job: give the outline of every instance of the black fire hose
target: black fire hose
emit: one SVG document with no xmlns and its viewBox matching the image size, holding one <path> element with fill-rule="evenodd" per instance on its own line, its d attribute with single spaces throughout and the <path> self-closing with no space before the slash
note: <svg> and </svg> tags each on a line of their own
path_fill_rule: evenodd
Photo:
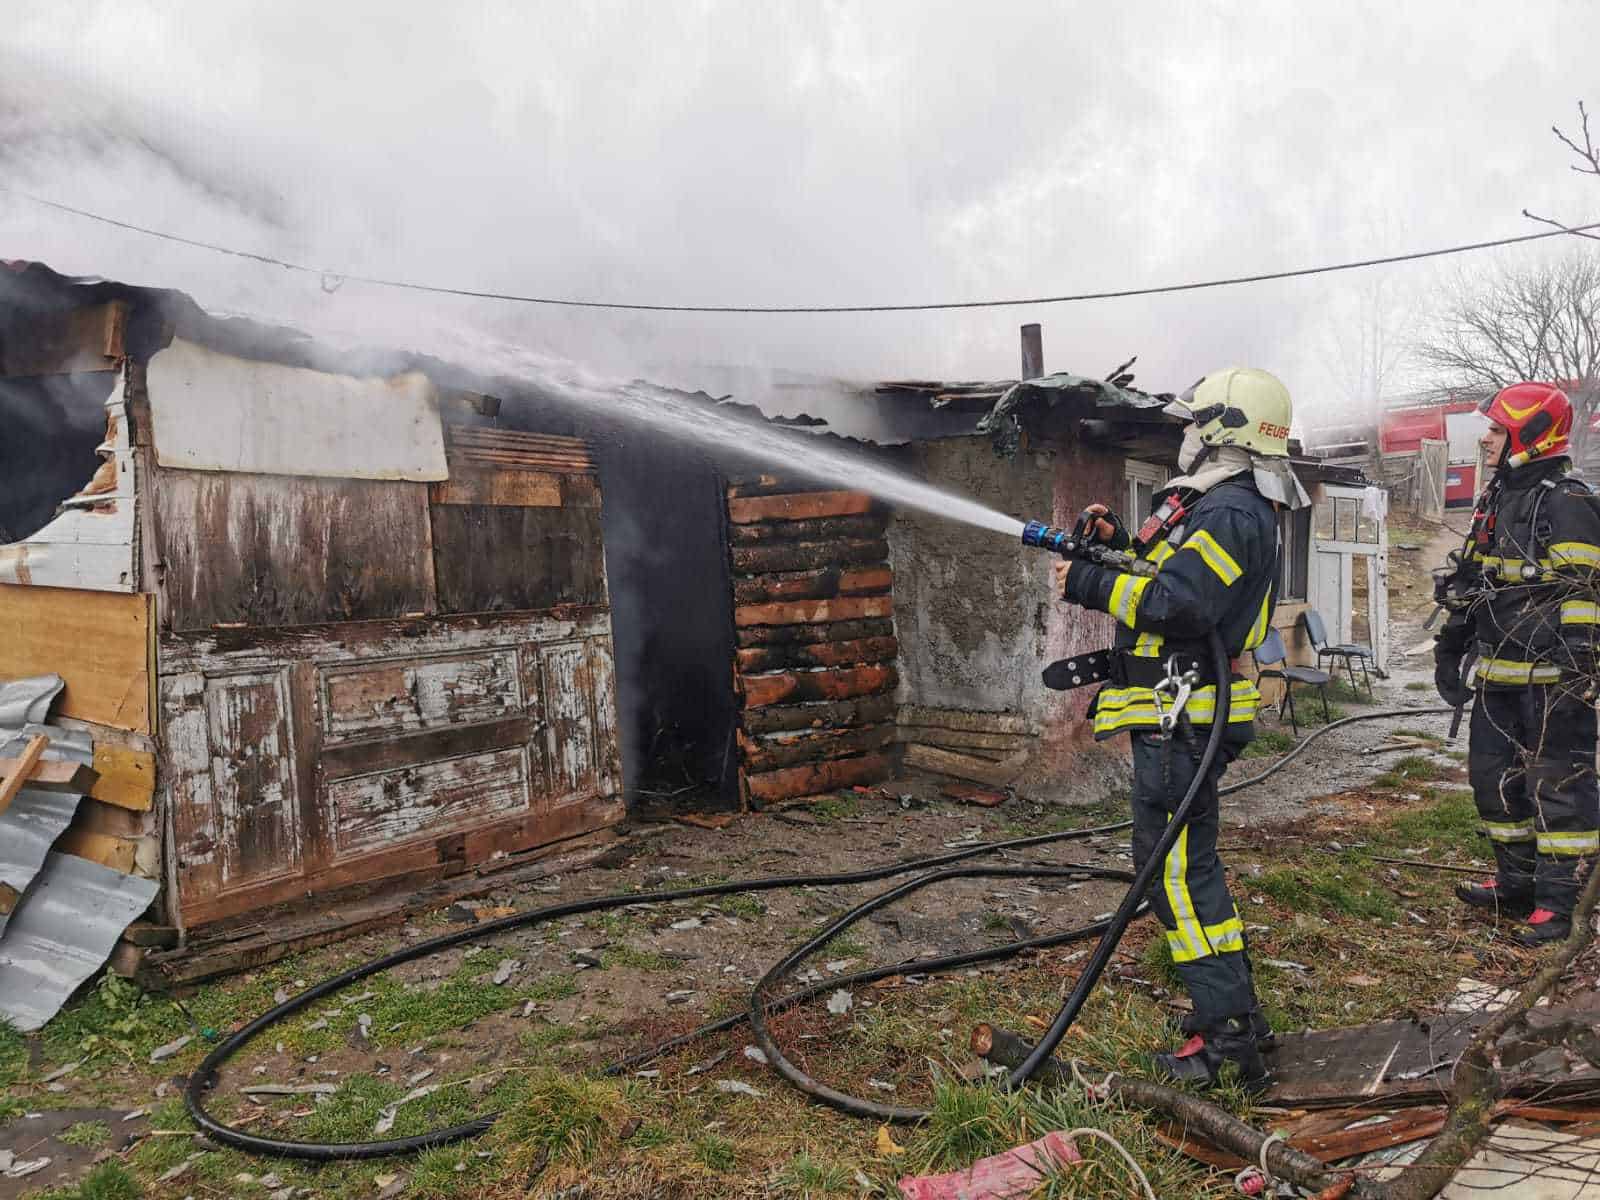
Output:
<svg viewBox="0 0 1600 1200">
<path fill-rule="evenodd" d="M 416 1153 L 486 1132 L 500 1115 L 488 1114 L 465 1123 L 409 1137 L 357 1143 L 319 1143 L 264 1137 L 229 1125 L 208 1114 L 204 1106 L 205 1092 L 215 1084 L 219 1068 L 269 1027 L 361 979 L 456 946 L 555 919 L 627 906 L 803 886 L 841 886 L 873 882 L 905 873 L 941 867 L 979 856 L 1121 831 L 1132 823 L 1121 823 L 981 844 L 944 854 L 832 875 L 777 876 L 667 891 L 619 894 L 560 904 L 468 927 L 414 944 L 332 976 L 262 1014 L 215 1047 L 190 1077 L 184 1093 L 185 1106 L 196 1125 L 211 1140 L 252 1154 L 319 1161 L 354 1160 Z M 827 981 L 833 987 L 914 971 L 938 971 L 1094 935 L 1104 927 L 1103 922 L 1083 929 L 965 954 L 901 964 Z M 1129 873 L 1091 866 L 1011 868 L 1033 876 L 1089 875 L 1125 879 Z M 773 1002 L 782 1007 L 816 993 L 808 991 Z M 738 1022 L 720 1022 L 698 1034 Z"/>
<path fill-rule="evenodd" d="M 826 991 L 870 982 L 896 974 L 935 973 L 1100 935 L 1096 951 L 1035 1054 L 1008 1078 L 1008 1086 L 1019 1086 L 1059 1043 L 1103 971 L 1128 924 L 1142 909 L 1151 878 L 1183 827 L 1198 791 L 1211 767 L 1227 723 L 1230 691 L 1219 685 L 1215 714 L 1196 778 L 1140 874 L 1087 865 L 1040 865 L 942 870 L 908 881 L 857 906 L 771 969 L 756 987 L 750 1012 L 736 1014 L 611 1065 L 604 1072 L 611 1075 L 673 1051 L 698 1038 L 750 1020 L 756 1039 L 774 1067 L 799 1089 L 845 1110 L 888 1120 L 919 1120 L 924 1111 L 879 1105 L 827 1089 L 790 1064 L 772 1040 L 765 1018 Z M 1133 881 L 1113 918 L 1068 931 L 966 953 L 910 961 L 828 979 L 783 996 L 761 999 L 777 980 L 851 924 L 917 890 L 948 879 L 980 877 L 1055 878 L 1088 876 Z M 211 1140 L 252 1154 L 317 1161 L 350 1160 L 412 1154 L 484 1133 L 496 1122 L 498 1113 L 411 1137 L 356 1143 L 318 1143 L 263 1137 L 223 1123 L 206 1112 L 203 1101 L 221 1066 L 269 1027 L 357 981 L 460 944 L 555 919 L 620 907 L 802 886 L 840 886 L 872 882 L 911 872 L 940 868 L 975 857 L 1120 831 L 1132 823 L 1122 823 L 982 844 L 939 855 L 834 875 L 780 876 L 668 891 L 613 895 L 551 906 L 432 938 L 341 972 L 268 1011 L 217 1045 L 192 1075 L 184 1094 L 186 1108 L 199 1129 Z M 1448 712 L 1440 709 L 1396 709 L 1350 717 L 1322 728 L 1264 772 L 1220 790 L 1223 795 L 1257 784 L 1285 766 L 1317 738 L 1355 720 Z M 1213 637 L 1213 660 L 1222 659 L 1218 679 L 1229 679 L 1220 640 Z"/>
</svg>

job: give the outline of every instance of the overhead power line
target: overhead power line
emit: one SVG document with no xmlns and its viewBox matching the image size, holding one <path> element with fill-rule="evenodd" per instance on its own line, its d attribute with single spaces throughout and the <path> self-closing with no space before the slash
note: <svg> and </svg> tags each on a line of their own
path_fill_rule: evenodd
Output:
<svg viewBox="0 0 1600 1200">
<path fill-rule="evenodd" d="M 328 279 L 417 292 L 554 307 L 675 313 L 738 314 L 847 314 L 939 311 L 1047 305 L 1171 294 L 1290 279 L 1443 257 L 1559 237 L 1584 234 L 1600 228 L 1600 222 L 1522 235 L 1323 265 L 1154 286 L 1031 297 L 893 304 L 793 305 L 675 304 L 592 300 L 539 296 L 421 283 L 413 281 L 363 275 L 312 266 L 141 226 L 1 185 L 1 191 L 63 213 L 154 238 Z"/>
</svg>

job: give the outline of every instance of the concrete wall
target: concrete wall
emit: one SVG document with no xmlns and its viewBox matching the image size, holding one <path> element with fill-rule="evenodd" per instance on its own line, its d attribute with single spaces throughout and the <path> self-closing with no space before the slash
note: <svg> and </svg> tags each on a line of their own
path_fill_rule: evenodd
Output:
<svg viewBox="0 0 1600 1200">
<path fill-rule="evenodd" d="M 1083 713 L 1093 688 L 1067 693 L 1050 692 L 1039 679 L 1043 666 L 1061 657 L 1110 645 L 1113 625 L 1109 617 L 1066 605 L 1053 596 L 1049 577 L 1055 557 L 1023 547 L 1011 537 L 903 509 L 896 514 L 889 531 L 896 599 L 896 630 L 900 645 L 900 703 L 1020 713 L 1041 731 L 1040 750 L 1024 779 L 1024 790 L 1040 795 L 1057 792 L 1066 772 L 1081 772 L 1092 741 Z M 1070 524 L 1082 507 L 1097 499 L 1117 506 L 1126 491 L 1122 457 L 1094 446 L 1021 454 L 1012 462 L 996 457 L 987 438 L 963 438 L 908 446 L 908 468 L 920 477 L 1018 518 Z M 1092 799 L 1104 792 L 1106 780 L 1093 774 L 1077 777 L 1073 798 Z"/>
</svg>

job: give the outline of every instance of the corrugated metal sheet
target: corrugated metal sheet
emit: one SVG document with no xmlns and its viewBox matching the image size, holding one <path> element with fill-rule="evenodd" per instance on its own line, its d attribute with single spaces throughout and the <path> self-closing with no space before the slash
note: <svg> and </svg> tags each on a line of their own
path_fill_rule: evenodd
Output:
<svg viewBox="0 0 1600 1200">
<path fill-rule="evenodd" d="M 42 722 L 48 716 L 50 705 L 64 688 L 62 676 L 53 674 L 0 682 L 0 730 L 11 730 L 30 722 Z"/>
<path fill-rule="evenodd" d="M 157 882 L 123 874 L 76 856 L 52 852 L 0 939 L 0 1014 L 24 1033 L 41 1028 L 71 995 L 101 967 L 124 929 L 147 908 L 157 893 Z"/>
<path fill-rule="evenodd" d="M 44 863 L 48 850 L 70 823 L 81 800 L 81 795 L 24 788 L 0 817 L 0 883 L 24 894 Z M 89 733 L 30 723 L 17 728 L 0 728 L 0 757 L 17 757 L 32 737 L 43 734 L 51 739 L 43 757 L 47 760 L 66 760 L 89 764 L 93 762 L 92 740 Z M 12 682 L 0 687 L 0 726 L 5 717 L 40 712 L 60 690 L 60 678 L 54 676 Z M 4 932 L 12 914 L 0 910 L 0 936 Z"/>
</svg>

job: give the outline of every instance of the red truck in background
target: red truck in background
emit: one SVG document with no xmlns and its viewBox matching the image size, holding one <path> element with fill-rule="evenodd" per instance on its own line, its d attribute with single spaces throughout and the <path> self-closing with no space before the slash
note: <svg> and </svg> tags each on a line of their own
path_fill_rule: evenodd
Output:
<svg viewBox="0 0 1600 1200">
<path fill-rule="evenodd" d="M 1448 507 L 1471 506 L 1477 495 L 1478 443 L 1487 427 L 1486 419 L 1477 412 L 1477 400 L 1463 400 L 1434 405 L 1391 409 L 1383 411 L 1380 422 L 1380 448 L 1382 453 L 1418 453 L 1423 439 L 1447 441 L 1449 446 L 1445 501 Z"/>
</svg>

